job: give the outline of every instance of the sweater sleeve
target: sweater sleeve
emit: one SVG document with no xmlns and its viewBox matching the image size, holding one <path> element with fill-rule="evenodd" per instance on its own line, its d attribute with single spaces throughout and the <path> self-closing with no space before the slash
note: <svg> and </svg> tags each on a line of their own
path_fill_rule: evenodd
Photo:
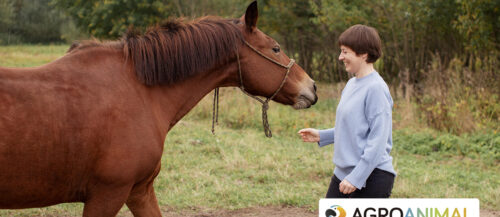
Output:
<svg viewBox="0 0 500 217">
<path fill-rule="evenodd" d="M 384 152 L 392 129 L 392 100 L 388 94 L 381 88 L 374 88 L 367 96 L 365 108 L 365 113 L 369 126 L 369 130 L 366 142 L 366 145 L 361 156 L 360 160 L 351 172 L 351 173 L 346 176 L 346 179 L 357 188 L 361 189 L 369 176 L 379 163 Z"/>
<path fill-rule="evenodd" d="M 319 147 L 321 147 L 334 143 L 334 133 L 335 129 L 333 128 L 329 129 L 323 130 L 319 130 L 320 140 L 318 143 Z"/>
</svg>

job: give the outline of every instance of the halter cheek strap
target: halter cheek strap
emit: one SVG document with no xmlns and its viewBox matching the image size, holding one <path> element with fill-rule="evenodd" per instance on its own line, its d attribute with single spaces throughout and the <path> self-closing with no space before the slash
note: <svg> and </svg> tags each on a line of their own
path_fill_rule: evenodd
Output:
<svg viewBox="0 0 500 217">
<path fill-rule="evenodd" d="M 272 137 L 272 132 L 271 132 L 268 120 L 267 111 L 269 108 L 269 103 L 277 94 L 281 90 L 285 83 L 289 74 L 291 68 L 295 62 L 294 58 L 289 60 L 291 61 L 286 65 L 282 64 L 271 58 L 262 53 L 251 45 L 244 39 L 244 43 L 250 48 L 258 54 L 268 60 L 286 69 L 286 73 L 280 85 L 277 90 L 273 93 L 271 97 L 266 98 L 266 100 L 263 100 L 254 95 L 251 94 L 246 91 L 243 84 L 243 78 L 242 76 L 240 60 L 238 52 L 236 52 L 238 66 L 238 70 L 240 81 L 240 88 L 242 92 L 249 96 L 253 98 L 262 104 L 262 118 L 264 130 L 266 137 Z M 215 123 L 218 123 L 218 106 L 219 90 L 220 89 L 216 88 L 214 94 L 213 114 L 212 127 L 212 133 L 214 133 L 214 127 Z"/>
</svg>

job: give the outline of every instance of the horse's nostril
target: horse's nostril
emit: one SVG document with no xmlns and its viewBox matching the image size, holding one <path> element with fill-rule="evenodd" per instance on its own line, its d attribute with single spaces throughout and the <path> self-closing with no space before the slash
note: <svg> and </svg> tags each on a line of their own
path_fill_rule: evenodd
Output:
<svg viewBox="0 0 500 217">
<path fill-rule="evenodd" d="M 317 91 L 317 87 L 315 83 L 313 83 L 313 87 L 315 92 Z"/>
</svg>

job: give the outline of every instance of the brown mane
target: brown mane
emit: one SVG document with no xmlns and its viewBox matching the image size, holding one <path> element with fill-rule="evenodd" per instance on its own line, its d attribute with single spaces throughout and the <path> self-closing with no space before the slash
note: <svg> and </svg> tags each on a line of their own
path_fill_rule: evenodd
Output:
<svg viewBox="0 0 500 217">
<path fill-rule="evenodd" d="M 236 24 L 236 20 L 231 20 L 214 17 L 205 17 L 188 23 L 178 19 L 161 24 L 149 29 L 146 33 L 141 35 L 135 31 L 130 31 L 123 37 L 124 51 L 127 61 L 131 61 L 135 68 L 138 79 L 146 85 L 169 84 L 179 81 L 196 74 L 210 69 L 226 62 L 230 58 L 235 56 L 237 47 L 242 44 L 243 38 L 242 34 Z"/>
</svg>

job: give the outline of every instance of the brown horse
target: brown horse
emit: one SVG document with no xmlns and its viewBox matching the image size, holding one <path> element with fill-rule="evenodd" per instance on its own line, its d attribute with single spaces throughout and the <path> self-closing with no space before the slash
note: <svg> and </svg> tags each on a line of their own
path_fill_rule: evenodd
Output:
<svg viewBox="0 0 500 217">
<path fill-rule="evenodd" d="M 125 203 L 135 216 L 153 217 L 161 215 L 153 187 L 153 182 L 160 169 L 165 136 L 172 127 L 208 93 L 216 87 L 239 86 L 241 81 L 247 93 L 268 97 L 273 95 L 282 82 L 287 69 L 271 61 L 287 65 L 292 61 L 280 50 L 278 43 L 256 28 L 258 14 L 256 1 L 247 8 L 246 14 L 239 19 L 204 18 L 189 22 L 171 21 L 153 28 L 144 34 L 128 33 L 122 40 L 110 43 L 90 43 L 73 46 L 65 56 L 43 66 L 23 69 L 0 68 L 0 208 L 13 209 L 40 207 L 69 202 L 85 202 L 83 216 L 92 217 L 115 216 Z M 273 100 L 299 109 L 308 107 L 317 101 L 314 83 L 301 67 L 295 64 L 289 68 L 289 74 L 283 86 Z"/>
</svg>

